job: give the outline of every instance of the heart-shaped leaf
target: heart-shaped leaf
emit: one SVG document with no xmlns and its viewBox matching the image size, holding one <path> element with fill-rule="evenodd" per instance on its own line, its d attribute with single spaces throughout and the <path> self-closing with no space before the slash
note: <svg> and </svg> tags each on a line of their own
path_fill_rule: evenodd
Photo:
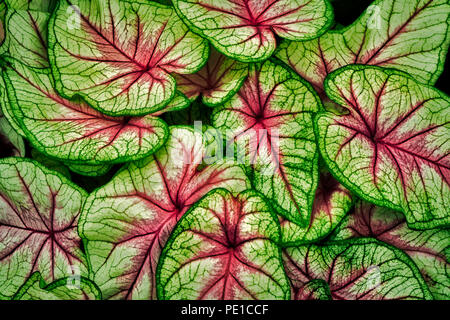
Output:
<svg viewBox="0 0 450 320">
<path fill-rule="evenodd" d="M 347 214 L 353 203 L 352 197 L 349 191 L 338 182 L 333 177 L 328 171 L 322 168 L 318 185 L 316 191 L 312 211 L 309 223 L 306 227 L 302 227 L 280 216 L 281 234 L 281 242 L 283 246 L 291 246 L 319 241 L 331 233 Z"/>
<path fill-rule="evenodd" d="M 326 112 L 318 115 L 316 119 L 318 140 L 321 152 L 331 171 L 339 181 L 360 197 L 370 202 L 404 212 L 409 225 L 414 228 L 426 229 L 449 224 L 450 190 L 449 186 L 450 170 L 450 115 L 448 111 L 450 98 L 437 90 L 419 83 L 404 73 L 390 69 L 383 69 L 378 67 L 353 65 L 339 69 L 330 75 L 325 82 L 326 93 L 332 100 L 348 109 L 349 114 L 341 116 Z"/>
<path fill-rule="evenodd" d="M 232 163 L 225 161 L 205 166 L 202 163 L 207 142 L 201 133 L 187 127 L 173 127 L 171 136 L 162 149 L 149 158 L 130 164 L 119 172 L 109 183 L 92 193 L 86 202 L 81 220 L 80 229 L 82 236 L 88 239 L 88 252 L 93 272 L 93 280 L 99 285 L 106 299 L 156 299 L 155 276 L 156 267 L 161 251 L 176 223 L 194 203 L 213 188 L 224 187 L 235 193 L 250 187 L 243 169 Z"/>
<path fill-rule="evenodd" d="M 348 109 L 348 115 L 339 116 L 329 113 L 322 113 L 316 118 L 318 141 L 321 152 L 330 169 L 341 182 L 360 197 L 376 204 L 405 212 L 408 223 L 411 227 L 423 229 L 450 224 L 450 216 L 447 209 L 450 205 L 449 191 L 450 155 L 450 115 L 447 111 L 450 101 L 449 97 L 435 89 L 421 84 L 402 72 L 374 67 L 353 65 L 337 70 L 326 79 L 325 85 L 326 93 L 332 100 Z"/>
<path fill-rule="evenodd" d="M 101 300 L 101 293 L 97 286 L 92 281 L 87 278 L 78 276 L 72 276 L 59 279 L 49 284 L 47 284 L 41 276 L 39 272 L 35 272 L 14 296 L 12 300 Z"/>
<path fill-rule="evenodd" d="M 274 1 L 264 0 L 174 0 L 173 4 L 179 15 L 187 25 L 210 41 L 218 51 L 230 57 L 245 62 L 261 61 L 270 57 L 276 48 L 276 40 L 275 35 L 292 40 L 306 40 L 314 38 L 325 32 L 331 24 L 333 19 L 332 9 L 328 1 L 320 0 L 278 0 Z"/>
<path fill-rule="evenodd" d="M 193 101 L 201 94 L 203 103 L 213 107 L 222 104 L 231 98 L 240 88 L 244 80 L 248 73 L 248 65 L 228 58 L 218 52 L 214 49 L 211 49 L 210 56 L 206 64 L 201 70 L 196 73 L 183 75 L 179 74 L 175 74 L 177 89 L 181 91 L 189 100 Z"/>
<path fill-rule="evenodd" d="M 276 219 L 276 215 L 272 213 L 262 197 L 253 191 L 244 192 L 235 198 L 228 190 L 215 189 L 196 204 L 192 208 L 178 223 L 162 253 L 157 272 L 158 298 L 166 300 L 205 300 L 279 299 L 289 299 L 290 287 L 283 269 L 280 250 L 277 245 L 280 237 L 280 231 Z"/>
<path fill-rule="evenodd" d="M 38 149 L 50 156 L 79 161 L 82 153 L 86 155 L 85 160 L 95 163 L 107 161 L 122 161 L 134 152 L 133 158 L 141 158 L 162 144 L 167 130 L 165 124 L 158 119 L 149 116 L 145 118 L 125 119 L 107 117 L 93 110 L 85 103 L 80 101 L 76 102 L 61 98 L 59 94 L 53 89 L 54 85 L 48 69 L 47 46 L 47 22 L 49 18 L 49 13 L 35 11 L 9 10 L 7 18 L 9 31 L 3 47 L 7 49 L 3 54 L 29 66 L 43 69 L 25 68 L 16 62 L 9 64 L 11 68 L 5 73 L 10 74 L 11 86 L 15 93 L 12 97 L 11 106 L 4 107 L 6 114 L 13 114 L 13 119 L 20 129 L 19 133 L 23 132 L 21 122 L 26 126 L 28 136 Z M 36 101 L 39 101 L 40 113 L 37 112 Z M 77 128 L 78 134 L 74 134 L 74 128 Z M 51 106 L 47 112 L 41 111 Z M 16 117 L 13 110 L 16 109 Z"/>
<path fill-rule="evenodd" d="M 7 106 L 18 122 L 33 146 L 45 154 L 60 159 L 75 161 L 83 161 L 87 164 L 99 164 L 105 162 L 122 162 L 142 158 L 152 153 L 160 147 L 167 139 L 168 131 L 166 124 L 161 120 L 151 115 L 133 118 L 105 116 L 92 108 L 81 99 L 71 100 L 65 99 L 58 94 L 53 87 L 53 81 L 48 69 L 40 69 L 30 68 L 11 60 L 9 62 L 3 73 L 9 99 Z"/>
<path fill-rule="evenodd" d="M 419 299 L 431 300 L 432 297 L 418 269 L 406 254 L 395 248 L 373 239 L 365 238 L 363 239 L 355 239 L 339 242 L 332 242 L 321 245 L 312 244 L 308 246 L 292 247 L 284 250 L 283 257 L 287 274 L 294 288 L 295 298 L 301 298 L 312 291 L 310 282 L 319 278 L 328 284 L 328 289 L 333 300 L 392 300 Z"/>
<path fill-rule="evenodd" d="M 422 82 L 433 84 L 437 79 L 443 70 L 445 58 L 450 43 L 448 19 L 449 19 L 450 6 L 447 0 L 376 0 L 351 26 L 328 32 L 319 38 L 309 41 L 298 42 L 284 41 L 279 47 L 275 55 L 284 62 L 290 66 L 300 75 L 312 84 L 319 93 L 323 93 L 323 83 L 326 76 L 333 71 L 349 64 L 365 64 L 396 68 L 409 73 Z"/>
<path fill-rule="evenodd" d="M 36 162 L 21 158 L 6 158 L 0 160 L 0 291 L 3 296 L 12 297 L 33 272 L 39 271 L 46 282 L 52 282 L 60 278 L 66 277 L 76 272 L 80 275 L 86 275 L 85 257 L 81 249 L 81 241 L 77 232 L 78 217 L 87 194 L 57 172 L 48 170 Z"/>
<path fill-rule="evenodd" d="M 450 278 L 448 273 L 450 269 L 450 229 L 436 229 L 420 231 L 408 228 L 404 216 L 400 213 L 387 208 L 378 207 L 363 201 L 359 201 L 356 205 L 355 211 L 344 220 L 336 232 L 334 239 L 345 239 L 361 237 L 373 237 L 392 245 L 408 254 L 417 266 L 434 297 L 434 298 L 448 300 L 450 297 Z"/>
<path fill-rule="evenodd" d="M 59 1 L 49 25 L 49 39 L 50 49 L 49 54 L 58 90 L 68 96 L 81 95 L 90 104 L 104 113 L 112 116 L 149 114 L 163 108 L 175 96 L 175 80 L 171 74 L 176 73 L 184 74 L 198 71 L 206 61 L 209 49 L 205 40 L 189 31 L 171 7 L 148 1 L 89 0 Z"/>
<path fill-rule="evenodd" d="M 289 220 L 299 224 L 307 224 L 311 213 L 313 200 L 318 178 L 318 152 L 315 142 L 312 119 L 313 113 L 318 111 L 320 107 L 320 100 L 310 86 L 296 75 L 283 67 L 267 60 L 265 63 L 252 65 L 249 75 L 239 92 L 230 100 L 222 106 L 215 110 L 212 117 L 213 125 L 221 131 L 228 141 L 234 141 L 237 145 L 239 159 L 252 167 L 253 183 L 256 190 L 262 193 L 272 201 L 278 211 Z"/>
</svg>

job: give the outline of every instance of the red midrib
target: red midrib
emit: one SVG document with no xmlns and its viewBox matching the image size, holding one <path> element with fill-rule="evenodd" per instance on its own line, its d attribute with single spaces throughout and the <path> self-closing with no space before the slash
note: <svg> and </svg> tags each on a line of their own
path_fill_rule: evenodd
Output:
<svg viewBox="0 0 450 320">
<path fill-rule="evenodd" d="M 420 159 L 426 162 L 428 162 L 440 167 L 450 170 L 450 167 L 440 163 L 439 161 L 434 160 L 427 158 L 426 157 L 413 152 L 406 149 L 402 148 L 397 145 L 388 142 L 382 141 L 378 142 L 375 142 L 398 150 L 399 151 L 406 153 L 412 156 Z"/>
<path fill-rule="evenodd" d="M 99 30 L 91 23 L 87 17 L 78 12 L 78 13 L 81 18 L 89 27 L 92 30 L 102 39 L 109 45 L 117 51 L 117 52 L 139 68 L 141 75 L 150 71 L 157 66 L 160 61 L 167 53 L 172 48 L 168 48 L 156 61 L 152 61 L 154 57 L 155 52 L 161 36 L 167 24 L 167 20 L 162 27 L 158 32 L 158 36 L 152 48 L 152 51 L 150 57 L 145 65 L 136 60 L 135 56 L 138 49 L 140 38 L 140 34 L 138 33 L 136 40 L 135 52 L 133 57 L 128 55 L 124 50 L 115 44 L 114 39 L 115 35 L 114 20 L 112 20 L 113 28 L 113 40 L 112 42 Z M 174 47 L 186 36 L 186 33 L 171 46 Z M 138 19 L 138 30 L 140 30 L 140 22 L 138 14 Z M 69 0 L 68 2 L 70 5 L 71 3 Z"/>
<path fill-rule="evenodd" d="M 115 42 L 112 42 L 103 35 L 89 20 L 89 19 L 78 11 L 77 13 L 78 13 L 81 18 L 90 28 L 91 29 L 109 45 L 115 49 L 115 50 L 126 58 L 131 62 L 135 64 L 142 70 L 146 69 L 146 66 L 139 63 L 138 61 L 131 57 L 114 43 Z M 71 5 L 73 4 L 69 1 L 67 2 Z"/>
<path fill-rule="evenodd" d="M 143 269 L 147 258 L 149 258 L 150 269 L 154 272 L 152 264 L 151 257 L 154 245 L 156 241 L 160 236 L 159 235 L 163 227 L 165 227 L 168 222 L 178 215 L 178 211 L 175 210 L 160 224 L 156 230 L 146 233 L 147 234 L 137 235 L 140 237 L 145 237 L 151 235 L 153 236 L 150 243 L 148 248 L 140 265 L 135 273 L 136 275 L 130 285 L 124 298 L 127 299 L 132 292 Z M 135 239 L 135 237 L 133 237 L 125 240 L 116 244 L 113 249 L 114 250 L 118 244 L 129 241 Z M 153 291 L 151 294 L 153 295 Z"/>
<path fill-rule="evenodd" d="M 281 177 L 286 187 L 288 194 L 298 213 L 301 212 L 300 208 L 296 201 L 294 196 L 293 191 L 288 181 L 281 162 L 282 154 L 275 154 L 275 152 L 272 141 L 272 137 L 270 131 L 271 127 L 267 127 L 264 120 L 268 119 L 264 114 L 271 98 L 276 88 L 282 84 L 291 79 L 289 78 L 284 80 L 276 84 L 266 96 L 263 103 L 260 99 L 262 95 L 260 86 L 259 75 L 259 71 L 256 71 L 255 74 L 256 79 L 255 81 L 256 91 L 259 98 L 257 102 L 260 106 L 256 107 L 250 103 L 246 97 L 244 98 L 245 95 L 240 95 L 244 102 L 247 106 L 252 112 L 254 116 L 250 116 L 256 121 L 251 127 L 253 127 L 258 124 L 267 131 L 267 138 L 270 148 L 272 156 L 277 158 L 274 159 L 278 164 L 278 170 Z M 281 114 L 277 115 L 268 117 L 271 119 L 285 115 L 286 114 Z M 258 141 L 257 149 L 255 151 L 255 157 L 259 149 L 260 141 Z M 248 113 L 245 114 L 249 115 Z"/>
<path fill-rule="evenodd" d="M 97 114 L 95 110 L 93 114 L 81 110 L 81 108 L 77 108 L 73 106 L 66 100 L 58 96 L 53 95 L 49 92 L 45 91 L 38 87 L 16 69 L 12 68 L 20 77 L 38 91 L 54 102 L 60 104 L 65 107 L 73 111 L 89 117 L 85 119 L 65 119 L 65 121 L 74 120 L 79 120 L 83 121 L 96 119 L 116 123 L 115 126 L 123 124 L 122 120 L 117 119 L 108 117 L 104 115 Z M 134 126 L 136 125 L 130 124 L 126 124 L 129 125 Z M 94 118 L 88 118 L 92 116 Z"/>
<path fill-rule="evenodd" d="M 371 143 L 389 147 L 410 155 L 414 157 L 418 158 L 426 162 L 428 162 L 439 167 L 441 167 L 450 170 L 450 167 L 445 165 L 441 163 L 437 160 L 433 160 L 421 155 L 408 150 L 401 147 L 396 144 L 392 143 L 382 140 L 378 140 L 374 139 L 358 129 L 351 127 L 345 125 L 340 123 L 336 123 L 340 126 L 342 126 L 359 133 L 366 137 L 366 139 L 370 140 Z"/>
<path fill-rule="evenodd" d="M 280 153 L 275 154 L 274 146 L 273 145 L 272 140 L 272 136 L 269 129 L 265 126 L 264 121 L 260 121 L 262 122 L 256 122 L 255 124 L 259 124 L 266 130 L 267 134 L 267 140 L 270 147 L 271 153 L 271 154 L 274 159 L 278 164 L 278 170 L 279 174 L 282 179 L 287 191 L 289 196 L 297 211 L 300 215 L 301 211 L 300 208 L 297 202 L 296 202 L 294 194 L 289 182 L 286 176 L 286 173 L 284 172 L 282 159 L 283 155 Z M 257 149 L 255 151 L 255 157 L 259 149 L 260 141 L 258 141 Z"/>
<path fill-rule="evenodd" d="M 361 61 L 361 63 L 365 64 L 369 64 L 371 60 L 372 60 L 376 57 L 381 53 L 385 46 L 395 39 L 400 33 L 416 16 L 433 2 L 433 0 L 429 0 L 425 5 L 408 18 L 406 22 L 395 32 L 391 35 L 388 38 L 375 52 L 372 56 L 365 61 Z"/>
</svg>

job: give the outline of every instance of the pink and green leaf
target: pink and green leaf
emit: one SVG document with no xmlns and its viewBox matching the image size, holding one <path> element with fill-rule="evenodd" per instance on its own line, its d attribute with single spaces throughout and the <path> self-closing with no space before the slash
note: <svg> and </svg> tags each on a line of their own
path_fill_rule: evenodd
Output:
<svg viewBox="0 0 450 320">
<path fill-rule="evenodd" d="M 3 296 L 12 297 L 33 272 L 39 271 L 45 281 L 50 282 L 71 275 L 75 269 L 82 275 L 87 275 L 86 259 L 81 248 L 81 240 L 78 235 L 77 230 L 78 220 L 83 203 L 87 196 L 86 192 L 77 187 L 57 172 L 48 170 L 36 162 L 21 158 L 6 158 L 0 160 L 0 290 Z"/>
<path fill-rule="evenodd" d="M 327 290 L 333 300 L 431 300 L 432 296 L 416 266 L 407 255 L 400 250 L 373 239 L 366 238 L 332 242 L 319 245 L 315 244 L 304 246 L 286 248 L 283 253 L 284 264 L 286 272 L 291 281 L 295 297 L 299 299 L 312 294 L 311 281 L 320 280 L 324 281 L 328 286 Z"/>
<path fill-rule="evenodd" d="M 45 12 L 36 11 L 16 10 L 14 6 L 25 9 L 29 6 L 33 7 L 37 1 L 12 1 L 13 7 L 8 6 L 8 12 L 5 18 L 7 27 L 5 41 L 0 48 L 2 56 L 12 58 L 32 67 L 43 68 L 48 68 L 46 39 L 47 37 L 47 30 L 46 30 L 49 13 Z M 25 134 L 19 122 L 14 116 L 10 107 L 5 85 L 3 79 L 0 79 L 0 91 L 2 96 L 1 101 L 2 112 L 13 128 L 18 134 L 25 137 Z"/>
<path fill-rule="evenodd" d="M 235 198 L 229 191 L 216 188 L 191 208 L 178 223 L 162 253 L 157 272 L 158 299 L 167 300 L 232 300 L 289 299 L 290 287 L 283 269 L 280 249 L 277 245 L 280 237 L 280 232 L 276 217 L 270 210 L 264 199 L 256 191 L 245 191 Z"/>
<path fill-rule="evenodd" d="M 279 217 L 281 229 L 281 243 L 283 246 L 290 245 L 288 246 L 311 243 L 319 241 L 329 235 L 346 216 L 353 204 L 352 196 L 349 190 L 344 187 L 328 172 L 323 168 L 320 173 L 318 186 L 316 190 L 312 211 L 309 223 L 306 227 L 302 227 L 282 217 Z"/>
<path fill-rule="evenodd" d="M 450 279 L 449 275 L 450 265 L 450 229 L 414 230 L 409 228 L 406 223 L 404 216 L 400 213 L 387 208 L 378 207 L 364 201 L 358 201 L 355 208 L 355 211 L 344 220 L 336 231 L 333 239 L 346 239 L 364 237 L 371 237 L 382 241 L 402 250 L 410 256 L 420 271 L 435 299 L 449 300 L 450 296 Z"/>
<path fill-rule="evenodd" d="M 2 54 L 13 58 L 30 67 L 43 68 L 48 68 L 49 66 L 47 51 L 47 26 L 50 14 L 46 12 L 27 10 L 21 10 L 9 9 L 5 19 L 6 25 L 6 36 L 5 41 L 0 49 Z"/>
<path fill-rule="evenodd" d="M 80 95 L 95 108 L 110 116 L 141 115 L 155 112 L 163 108 L 174 98 L 176 85 L 173 73 L 186 74 L 198 71 L 206 61 L 209 49 L 205 40 L 190 32 L 171 7 L 147 1 L 92 0 L 59 1 L 49 25 L 49 54 L 53 72 L 58 90 L 66 96 Z M 80 23 L 67 26 L 71 18 Z"/>
<path fill-rule="evenodd" d="M 214 107 L 222 104 L 231 98 L 240 88 L 248 73 L 248 65 L 226 57 L 214 49 L 211 49 L 209 58 L 205 66 L 199 71 L 193 74 L 185 74 L 187 75 L 177 74 L 174 75 L 177 85 L 177 90 L 181 91 L 190 101 L 195 100 L 200 94 L 202 97 L 202 102 L 207 105 Z"/>
<path fill-rule="evenodd" d="M 299 41 L 312 39 L 321 35 L 330 27 L 333 17 L 331 5 L 325 0 L 224 0 L 220 1 L 210 0 L 175 0 L 173 4 L 179 15 L 190 28 L 210 41 L 216 49 L 227 56 L 240 61 L 247 62 L 261 61 L 271 57 L 276 47 L 276 35 L 286 39 Z"/>
<path fill-rule="evenodd" d="M 202 134 L 188 127 L 172 127 L 171 136 L 166 144 L 153 156 L 130 164 L 120 171 L 109 183 L 92 193 L 86 202 L 81 220 L 80 229 L 81 235 L 88 240 L 88 253 L 92 267 L 92 278 L 100 287 L 105 299 L 156 299 L 155 275 L 157 263 L 164 245 L 177 222 L 193 204 L 212 189 L 221 187 L 237 193 L 251 187 L 242 168 L 227 160 L 204 166 L 203 160 L 208 143 Z"/>
<path fill-rule="evenodd" d="M 450 142 L 448 138 L 450 134 L 450 115 L 448 111 L 450 98 L 436 89 L 419 83 L 408 75 L 398 71 L 371 66 L 362 66 L 354 65 L 342 68 L 329 75 L 325 83 L 326 93 L 331 99 L 348 110 L 348 114 L 340 116 L 327 112 L 319 114 L 316 119 L 316 132 L 321 153 L 330 170 L 341 183 L 362 198 L 375 204 L 403 212 L 410 227 L 424 229 L 448 225 L 450 221 L 450 215 L 448 209 L 450 205 Z"/>
<path fill-rule="evenodd" d="M 448 19 L 449 19 L 450 5 L 447 0 L 377 0 L 350 26 L 337 30 L 328 32 L 322 36 L 313 40 L 300 42 L 290 41 L 284 41 L 276 52 L 276 56 L 291 67 L 300 75 L 312 84 L 320 95 L 324 92 L 323 83 L 327 75 L 338 68 L 351 64 L 363 64 L 394 68 L 407 72 L 423 83 L 434 84 L 443 70 L 445 58 L 450 43 Z"/>
<path fill-rule="evenodd" d="M 318 111 L 321 105 L 319 99 L 311 87 L 298 76 L 281 66 L 270 61 L 264 63 L 252 65 L 249 75 L 238 93 L 222 106 L 215 110 L 212 117 L 213 125 L 222 131 L 223 135 L 231 144 L 235 143 L 240 158 L 247 166 L 251 167 L 253 174 L 253 184 L 256 189 L 270 199 L 277 211 L 290 221 L 302 225 L 308 224 L 312 209 L 313 201 L 318 179 L 318 152 L 315 141 L 312 118 L 314 113 Z"/>
<path fill-rule="evenodd" d="M 102 114 L 92 108 L 81 99 L 69 100 L 60 96 L 53 87 L 53 80 L 48 69 L 39 69 L 27 67 L 14 61 L 9 61 L 3 73 L 9 99 L 7 106 L 33 146 L 45 154 L 62 160 L 77 161 L 84 161 L 84 164 L 100 164 L 106 162 L 114 163 L 143 158 L 158 149 L 167 140 L 168 130 L 166 124 L 158 118 L 151 115 L 131 118 L 121 117 L 110 117 Z"/>
</svg>

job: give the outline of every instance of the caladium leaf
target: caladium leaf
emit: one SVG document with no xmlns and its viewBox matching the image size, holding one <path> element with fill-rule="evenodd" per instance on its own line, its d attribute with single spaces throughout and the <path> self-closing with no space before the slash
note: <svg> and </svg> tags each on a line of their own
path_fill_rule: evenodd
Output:
<svg viewBox="0 0 450 320">
<path fill-rule="evenodd" d="M 277 245 L 280 237 L 280 232 L 276 217 L 270 210 L 262 197 L 256 191 L 246 191 L 235 197 L 228 191 L 221 188 L 212 191 L 191 208 L 178 223 L 162 253 L 158 266 L 157 277 L 158 298 L 165 300 L 202 300 L 289 299 L 290 286 L 283 269 L 280 249 Z"/>
<path fill-rule="evenodd" d="M 417 266 L 434 297 L 434 298 L 448 300 L 450 297 L 450 279 L 449 275 L 450 265 L 450 229 L 435 229 L 422 231 L 410 229 L 407 225 L 404 216 L 400 213 L 387 208 L 378 207 L 364 201 L 360 201 L 356 204 L 355 211 L 344 220 L 336 232 L 334 239 L 345 239 L 363 237 L 373 237 L 392 245 L 408 254 Z"/>
<path fill-rule="evenodd" d="M 176 223 L 194 203 L 213 188 L 223 187 L 237 193 L 251 187 L 242 168 L 235 164 L 224 160 L 204 167 L 202 162 L 208 142 L 203 137 L 202 133 L 187 127 L 172 127 L 171 136 L 166 144 L 153 156 L 130 164 L 122 169 L 110 182 L 92 193 L 86 202 L 81 219 L 80 232 L 88 241 L 88 252 L 93 272 L 92 279 L 99 285 L 105 298 L 110 299 L 156 299 L 155 276 L 156 267 L 161 251 Z"/>
<path fill-rule="evenodd" d="M 202 102 L 206 105 L 213 107 L 222 104 L 231 98 L 240 88 L 244 80 L 248 73 L 248 65 L 226 57 L 215 50 L 211 49 L 210 56 L 205 66 L 197 73 L 184 75 L 180 74 L 175 75 L 177 86 L 177 90 L 180 90 L 189 100 L 193 101 L 200 95 L 202 95 Z"/>
<path fill-rule="evenodd" d="M 306 285 L 312 280 L 320 279 L 326 282 L 333 300 L 392 300 L 419 299 L 431 300 L 432 296 L 416 266 L 406 254 L 397 249 L 374 239 L 365 238 L 331 242 L 321 245 L 312 244 L 307 246 L 291 247 L 284 250 L 283 255 L 285 269 L 294 289 L 296 298 L 300 298 L 311 292 L 311 286 Z"/>
<path fill-rule="evenodd" d="M 296 223 L 303 225 L 308 223 L 318 178 L 318 152 L 314 137 L 312 115 L 320 109 L 320 100 L 310 86 L 299 77 L 285 68 L 270 61 L 252 66 L 249 75 L 239 92 L 226 103 L 214 111 L 212 118 L 213 125 L 222 131 L 228 141 L 235 141 L 239 158 L 253 169 L 253 183 L 255 188 L 271 200 L 279 212 L 288 219 Z"/>
<path fill-rule="evenodd" d="M 364 64 L 395 68 L 409 73 L 422 82 L 433 84 L 442 72 L 446 54 L 450 43 L 448 24 L 450 6 L 447 0 L 377 0 L 350 26 L 334 31 L 330 31 L 319 38 L 310 41 L 296 42 L 284 41 L 279 47 L 275 55 L 313 85 L 320 95 L 323 91 L 323 83 L 326 76 L 333 71 L 349 64 Z"/>
<path fill-rule="evenodd" d="M 175 80 L 171 74 L 176 73 L 184 74 L 198 71 L 206 61 L 209 49 L 205 40 L 189 31 L 171 7 L 148 1 L 93 0 L 60 1 L 49 24 L 50 59 L 58 90 L 67 96 L 81 95 L 90 104 L 104 113 L 112 116 L 148 114 L 159 110 L 169 103 L 175 93 Z"/>
<path fill-rule="evenodd" d="M 105 116 L 92 108 L 81 99 L 69 100 L 60 96 L 53 87 L 53 82 L 48 69 L 39 69 L 27 67 L 8 59 L 8 64 L 3 72 L 3 77 L 6 84 L 9 101 L 8 105 L 33 146 L 45 154 L 56 158 L 73 161 L 84 161 L 84 164 L 100 164 L 106 162 L 117 163 L 142 158 L 156 151 L 167 139 L 168 129 L 163 121 L 151 115 L 133 118 Z"/>
<path fill-rule="evenodd" d="M 13 1 L 13 7 L 8 6 L 8 13 L 6 17 L 7 35 L 5 41 L 0 49 L 1 55 L 10 57 L 27 65 L 39 68 L 44 68 L 48 67 L 47 48 L 46 42 L 47 36 L 47 23 L 49 18 L 49 14 L 45 12 L 19 10 L 15 10 L 14 5 L 20 8 L 27 8 L 37 1 Z M 17 133 L 22 136 L 26 136 L 10 107 L 3 79 L 0 79 L 0 91 L 2 96 L 1 101 L 3 113 Z"/>
<path fill-rule="evenodd" d="M 4 43 L 1 48 L 2 54 L 13 58 L 28 66 L 39 68 L 49 68 L 47 52 L 47 26 L 50 14 L 45 12 L 26 10 L 20 10 L 8 9 L 8 13 L 5 20 L 6 30 L 6 38 Z"/>
<path fill-rule="evenodd" d="M 276 44 L 275 35 L 292 40 L 307 40 L 317 37 L 326 31 L 332 23 L 333 17 L 332 9 L 328 1 L 320 0 L 280 0 L 276 1 L 260 0 L 225 0 L 221 1 L 209 0 L 174 0 L 173 4 L 179 15 L 189 27 L 209 40 L 218 51 L 232 58 L 245 62 L 261 61 L 270 57 L 274 51 Z"/>
<path fill-rule="evenodd" d="M 371 66 L 352 65 L 340 69 L 329 75 L 325 83 L 326 92 L 331 99 L 348 109 L 349 114 L 340 116 L 327 112 L 317 115 L 316 124 L 319 146 L 323 157 L 335 177 L 358 196 L 370 202 L 404 212 L 410 227 L 422 229 L 446 225 L 450 223 L 449 207 L 450 150 L 450 113 L 447 112 L 450 101 L 449 97 L 435 89 L 421 84 L 402 72 Z"/>
<path fill-rule="evenodd" d="M 1 55 L 11 57 L 22 63 L 35 67 L 43 68 L 48 67 L 46 43 L 47 33 L 46 29 L 49 13 L 35 11 L 15 10 L 14 7 L 25 9 L 37 1 L 12 1 L 8 6 L 8 13 L 5 19 L 6 31 L 6 40 L 0 48 Z M 14 116 L 10 107 L 3 79 L 0 79 L 1 102 L 3 114 L 9 122 L 14 130 L 21 136 L 26 136 L 21 127 L 19 122 Z"/>
<path fill-rule="evenodd" d="M 14 296 L 12 300 L 101 300 L 101 293 L 98 287 L 92 281 L 85 277 L 77 276 L 61 278 L 51 283 L 47 284 L 42 277 L 39 272 L 35 272 Z"/>
<path fill-rule="evenodd" d="M 35 271 L 39 271 L 46 282 L 52 282 L 56 280 L 73 274 L 86 275 L 85 256 L 81 249 L 81 240 L 78 235 L 77 230 L 78 219 L 82 205 L 87 195 L 85 191 L 79 188 L 57 172 L 48 170 L 36 162 L 22 158 L 6 158 L 0 160 L 0 292 L 7 297 L 12 297 L 29 276 Z"/>
<path fill-rule="evenodd" d="M 311 215 L 309 223 L 306 227 L 302 227 L 280 216 L 281 233 L 282 237 L 281 242 L 283 246 L 289 246 L 315 242 L 321 240 L 332 232 L 347 214 L 353 204 L 352 196 L 347 188 L 343 187 L 327 170 L 322 169 L 319 179 L 319 183 L 316 191 Z"/>
</svg>

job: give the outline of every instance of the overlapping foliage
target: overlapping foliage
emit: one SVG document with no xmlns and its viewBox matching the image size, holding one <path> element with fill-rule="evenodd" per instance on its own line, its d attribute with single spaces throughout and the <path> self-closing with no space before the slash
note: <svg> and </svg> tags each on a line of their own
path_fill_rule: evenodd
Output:
<svg viewBox="0 0 450 320">
<path fill-rule="evenodd" d="M 433 86 L 442 74 L 450 40 L 450 4 L 445 0 L 376 0 L 352 23 L 345 27 L 334 21 L 333 4 L 340 1 L 314 0 L 8 0 L 0 1 L 0 253 L 0 299 L 318 299 L 450 299 L 450 96 Z"/>
</svg>

